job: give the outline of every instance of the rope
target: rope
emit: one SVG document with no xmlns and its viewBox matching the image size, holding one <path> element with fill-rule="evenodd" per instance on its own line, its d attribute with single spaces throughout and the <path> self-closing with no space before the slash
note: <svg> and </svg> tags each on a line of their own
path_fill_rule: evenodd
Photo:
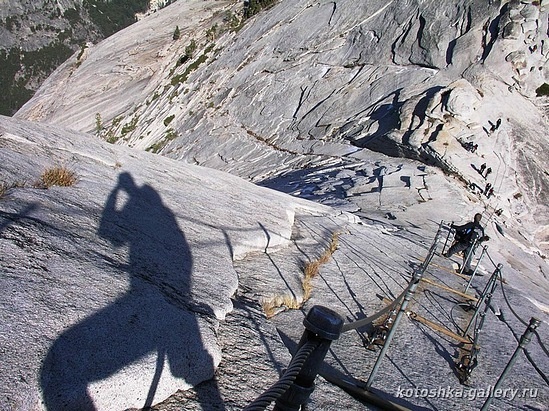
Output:
<svg viewBox="0 0 549 411">
<path fill-rule="evenodd" d="M 343 325 L 342 329 L 342 333 L 362 327 L 370 324 L 377 319 L 391 311 L 400 303 L 404 296 L 409 290 L 414 282 L 411 282 L 405 290 L 390 304 L 381 310 L 374 314 L 366 318 L 348 323 Z"/>
<path fill-rule="evenodd" d="M 502 293 L 504 297 L 506 304 L 511 312 L 523 325 L 528 326 L 529 322 L 524 321 L 515 311 L 512 306 L 506 294 L 503 279 L 500 271 L 500 278 Z M 537 372 L 547 385 L 549 385 L 549 379 L 539 368 L 535 362 L 531 357 L 528 350 L 524 348 L 524 352 L 527 358 Z M 537 331 L 533 331 L 543 352 L 549 357 L 549 352 L 543 343 L 540 336 Z M 516 336 L 515 331 L 508 325 L 516 340 L 519 341 Z"/>
<path fill-rule="evenodd" d="M 443 226 L 443 222 L 441 222 L 427 256 L 421 265 L 415 271 L 412 279 L 408 285 L 392 303 L 376 313 L 366 318 L 352 322 L 343 325 L 342 329 L 342 333 L 362 327 L 370 324 L 377 319 L 391 311 L 397 306 L 414 284 L 418 282 L 430 263 L 435 254 Z"/>
<path fill-rule="evenodd" d="M 292 359 L 287 369 L 281 378 L 272 386 L 255 400 L 242 410 L 244 411 L 263 411 L 272 402 L 276 400 L 289 389 L 297 377 L 309 355 L 316 349 L 319 344 L 319 341 L 309 341 L 303 345 Z"/>
<path fill-rule="evenodd" d="M 492 263 L 495 269 L 497 267 L 497 265 L 492 258 L 488 252 L 484 253 L 487 255 L 491 263 Z"/>
</svg>

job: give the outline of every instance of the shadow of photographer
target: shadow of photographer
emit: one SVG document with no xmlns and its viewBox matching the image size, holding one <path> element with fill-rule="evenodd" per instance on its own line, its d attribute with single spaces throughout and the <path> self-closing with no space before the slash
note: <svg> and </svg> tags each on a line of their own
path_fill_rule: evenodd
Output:
<svg viewBox="0 0 549 411">
<path fill-rule="evenodd" d="M 155 398 L 161 379 L 167 375 L 165 367 L 166 362 L 172 376 L 194 386 L 200 403 L 211 409 L 225 409 L 217 386 L 203 393 L 198 383 L 212 378 L 214 374 L 213 359 L 204 346 L 196 315 L 190 309 L 193 260 L 190 248 L 173 214 L 163 203 L 158 193 L 150 185 L 137 186 L 129 173 L 121 173 L 116 186 L 107 198 L 97 234 L 116 247 L 128 246 L 129 255 L 127 264 L 110 261 L 129 275 L 128 290 L 107 306 L 64 331 L 51 346 L 41 368 L 41 383 L 45 407 L 51 411 L 75 410 L 82 411 L 94 411 L 98 409 L 90 393 L 90 384 L 106 379 L 123 370 L 132 380 L 143 382 L 142 386 L 150 388 L 129 395 L 146 408 L 162 398 Z M 136 368 L 136 362 L 156 353 L 155 375 L 149 370 L 153 367 Z M 109 387 L 98 385 L 114 393 L 125 387 Z"/>
</svg>

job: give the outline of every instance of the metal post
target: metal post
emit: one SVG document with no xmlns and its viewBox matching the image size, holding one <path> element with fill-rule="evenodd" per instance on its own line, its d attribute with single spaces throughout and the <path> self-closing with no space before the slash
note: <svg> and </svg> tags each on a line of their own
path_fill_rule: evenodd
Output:
<svg viewBox="0 0 549 411">
<path fill-rule="evenodd" d="M 475 307 L 475 311 L 467 327 L 464 332 L 463 336 L 466 337 L 472 325 L 476 318 L 479 313 L 480 308 L 487 298 L 490 299 L 494 291 L 497 284 L 497 280 L 500 274 L 501 269 L 503 265 L 499 263 L 496 269 L 488 281 L 487 285 L 486 285 L 481 297 L 478 301 L 477 305 Z"/>
<path fill-rule="evenodd" d="M 487 248 L 486 244 L 483 248 L 480 256 L 473 272 L 467 284 L 464 292 L 467 293 L 468 290 L 475 276 L 481 261 L 483 257 L 486 252 Z"/>
<path fill-rule="evenodd" d="M 385 342 L 379 355 L 368 379 L 366 383 L 367 390 L 371 387 L 379 368 L 393 337 L 397 327 L 403 315 L 406 311 L 407 306 L 412 297 L 419 283 L 422 276 L 423 272 L 420 272 L 415 274 L 412 280 L 412 284 L 409 289 L 404 296 L 400 309 L 396 316 L 393 324 L 386 338 Z"/>
<path fill-rule="evenodd" d="M 459 273 L 462 274 L 463 274 L 464 268 L 469 265 L 470 265 L 470 262 L 472 259 L 473 258 L 477 243 L 477 240 L 475 239 L 469 248 L 469 251 L 466 257 L 463 261 L 463 263 L 460 269 Z"/>
<path fill-rule="evenodd" d="M 528 326 L 525 332 L 521 337 L 519 344 L 511 358 L 497 382 L 494 387 L 493 392 L 496 392 L 499 388 L 504 379 L 509 372 L 513 366 L 520 352 L 524 350 L 526 346 L 530 343 L 532 335 L 541 322 L 538 318 L 532 317 Z M 481 409 L 481 411 L 487 411 L 493 399 L 491 394 L 486 400 Z"/>
<path fill-rule="evenodd" d="M 314 381 L 323 363 L 326 354 L 332 342 L 340 337 L 344 319 L 335 312 L 325 307 L 319 306 L 313 306 L 310 310 L 303 322 L 305 329 L 297 348 L 296 352 L 309 341 L 316 340 L 319 344 L 306 360 L 295 380 L 288 390 L 277 399 L 273 411 L 299 411 L 302 405 L 306 403 L 310 395 L 314 390 Z"/>
<path fill-rule="evenodd" d="M 451 226 L 452 226 L 454 222 L 452 221 L 449 227 L 448 234 L 445 241 L 441 254 L 443 254 L 446 250 L 446 249 L 450 236 L 452 233 L 453 232 Z"/>
</svg>

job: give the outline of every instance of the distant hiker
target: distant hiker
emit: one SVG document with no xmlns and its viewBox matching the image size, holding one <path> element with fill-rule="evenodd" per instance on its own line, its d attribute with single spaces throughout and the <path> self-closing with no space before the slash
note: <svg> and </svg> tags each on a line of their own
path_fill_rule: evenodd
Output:
<svg viewBox="0 0 549 411">
<path fill-rule="evenodd" d="M 499 209 L 495 211 L 495 213 L 497 216 L 501 216 L 503 212 L 503 210 L 504 209 L 500 208 Z"/>
<path fill-rule="evenodd" d="M 492 172 L 491 166 L 490 168 L 489 166 L 486 170 L 485 178 L 487 178 L 489 174 L 493 173 Z"/>
<path fill-rule="evenodd" d="M 486 170 L 487 165 L 485 164 L 487 163 L 483 163 L 480 167 L 480 174 L 483 175 L 485 170 Z"/>
<path fill-rule="evenodd" d="M 500 117 L 496 122 L 495 124 L 489 122 L 491 126 L 490 131 L 489 129 L 490 134 L 497 130 L 500 126 L 502 121 Z"/>
<path fill-rule="evenodd" d="M 471 149 L 471 152 L 474 153 L 476 152 L 478 148 L 478 144 L 474 144 Z"/>
<path fill-rule="evenodd" d="M 489 237 L 485 235 L 484 230 L 480 223 L 482 216 L 480 213 L 476 213 L 473 221 L 462 225 L 456 225 L 452 224 L 450 228 L 455 229 L 454 242 L 447 252 L 442 255 L 448 258 L 459 252 L 463 252 L 463 259 L 462 272 L 465 274 L 471 274 L 471 262 L 476 246 L 481 242 L 489 240 Z"/>
<path fill-rule="evenodd" d="M 487 183 L 484 190 L 484 194 L 487 195 L 488 195 L 488 193 L 492 186 L 491 183 Z"/>
<path fill-rule="evenodd" d="M 488 199 L 492 196 L 493 196 L 494 192 L 494 189 L 491 187 L 488 191 L 486 195 Z"/>
</svg>

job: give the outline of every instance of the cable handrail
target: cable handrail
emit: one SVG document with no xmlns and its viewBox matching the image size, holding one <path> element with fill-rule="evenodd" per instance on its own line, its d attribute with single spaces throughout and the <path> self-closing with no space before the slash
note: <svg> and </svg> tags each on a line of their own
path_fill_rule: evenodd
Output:
<svg viewBox="0 0 549 411">
<path fill-rule="evenodd" d="M 314 322 L 304 321 L 309 337 L 314 334 L 323 339 L 332 340 L 338 339 L 340 334 L 371 324 L 377 319 L 390 312 L 395 312 L 400 304 L 399 311 L 390 330 L 382 350 L 366 384 L 366 390 L 369 390 L 394 331 L 401 315 L 435 254 L 445 222 L 441 222 L 427 256 L 424 260 L 413 272 L 413 276 L 408 285 L 395 300 L 385 307 L 367 318 L 345 323 L 341 317 L 332 311 L 335 316 L 329 321 L 318 329 Z M 297 383 L 303 379 L 300 373 L 307 370 L 312 383 L 319 370 L 311 368 L 311 364 L 321 364 L 329 346 L 316 339 L 308 340 L 305 333 L 302 339 L 301 346 L 293 357 L 287 369 L 277 382 L 246 407 L 242 411 L 264 411 L 273 401 L 277 402 L 275 407 L 277 411 L 279 403 L 291 398 L 291 402 L 296 402 L 297 398 L 292 390 Z M 490 300 L 497 286 L 499 280 L 505 302 L 511 312 L 522 325 L 527 325 L 531 334 L 536 335 L 539 344 L 543 352 L 549 357 L 549 353 L 536 329 L 540 321 L 533 318 L 529 323 L 519 316 L 513 307 L 507 296 L 501 268 L 503 264 L 496 264 L 491 256 L 486 252 L 490 261 L 496 268 L 477 303 L 476 310 L 480 309 L 480 305 L 484 302 L 485 306 L 480 318 L 475 314 L 465 333 L 464 337 L 469 338 L 466 333 L 474 321 L 474 333 L 470 355 L 462 357 L 468 357 L 469 363 L 464 362 L 457 365 L 465 375 L 465 381 L 469 376 L 472 370 L 477 366 L 478 340 L 486 313 L 490 305 Z M 546 384 L 549 386 L 549 378 L 540 368 L 527 350 L 523 342 L 524 334 L 520 341 L 516 352 L 522 349 L 530 363 Z M 513 365 L 516 355 L 515 353 L 497 383 L 498 385 Z M 299 390 L 311 391 L 301 400 L 306 400 L 314 388 L 314 385 L 309 388 L 300 387 Z M 511 331 L 514 337 L 518 341 L 516 331 L 501 317 Z M 320 356 L 314 351 L 324 346 L 324 350 Z M 455 307 L 455 304 L 450 311 L 450 316 Z M 325 325 L 329 327 L 325 330 L 321 329 Z M 537 322 L 535 326 L 531 326 L 533 321 Z"/>
<path fill-rule="evenodd" d="M 506 304 L 509 309 L 515 318 L 523 325 L 528 326 L 529 322 L 525 320 L 516 312 L 508 298 L 506 291 L 506 285 L 503 279 L 503 275 L 501 269 L 502 265 L 495 262 L 489 252 L 485 249 L 484 255 L 488 256 L 488 258 L 492 265 L 497 269 L 500 267 L 497 280 L 499 280 L 501 287 L 503 297 Z M 524 351 L 529 361 L 536 371 L 544 381 L 549 386 L 549 379 L 530 356 L 529 352 L 525 349 Z M 539 345 L 545 355 L 549 358 L 549 351 L 542 341 L 541 337 L 536 329 L 532 332 L 536 337 Z M 507 325 L 516 339 L 517 332 L 507 323 Z"/>
<path fill-rule="evenodd" d="M 243 409 L 243 411 L 264 411 L 272 402 L 277 400 L 281 395 L 285 393 L 295 380 L 302 368 L 305 362 L 309 356 L 315 349 L 319 345 L 319 341 L 311 340 L 303 345 L 292 359 L 287 369 L 281 378 L 255 400 Z"/>
<path fill-rule="evenodd" d="M 393 302 L 381 310 L 366 318 L 347 323 L 343 325 L 342 332 L 346 332 L 352 330 L 372 324 L 375 320 L 395 309 L 399 303 L 403 300 L 404 297 L 418 280 L 418 276 L 424 273 L 436 252 L 436 250 L 442 230 L 444 221 L 441 221 L 439 228 L 436 234 L 427 256 L 420 266 L 414 271 L 413 277 L 409 284 Z"/>
</svg>

